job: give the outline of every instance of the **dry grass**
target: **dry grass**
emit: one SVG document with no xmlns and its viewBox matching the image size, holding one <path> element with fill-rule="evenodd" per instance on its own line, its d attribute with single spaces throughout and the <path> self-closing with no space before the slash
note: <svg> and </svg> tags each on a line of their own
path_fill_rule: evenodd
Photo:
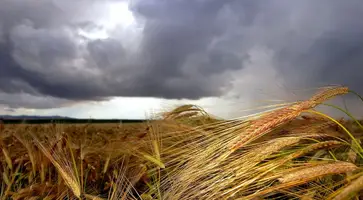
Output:
<svg viewBox="0 0 363 200">
<path fill-rule="evenodd" d="M 311 98 L 269 111 L 241 119 L 229 120 L 218 119 L 210 115 L 201 108 L 193 105 L 185 105 L 161 114 L 162 119 L 138 124 L 91 124 L 67 125 L 63 124 L 35 125 L 0 125 L 0 170 L 1 174 L 0 195 L 2 199 L 148 199 L 264 199 L 324 199 L 328 198 L 347 199 L 361 196 L 363 151 L 360 145 L 363 131 L 360 126 L 355 125 L 354 120 L 333 120 L 313 110 L 318 105 L 338 95 L 343 95 L 350 91 L 345 87 L 328 87 L 320 91 Z"/>
</svg>

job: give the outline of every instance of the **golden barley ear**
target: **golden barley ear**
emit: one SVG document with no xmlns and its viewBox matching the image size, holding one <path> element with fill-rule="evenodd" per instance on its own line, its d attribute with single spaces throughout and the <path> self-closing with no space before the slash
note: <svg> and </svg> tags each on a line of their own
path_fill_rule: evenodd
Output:
<svg viewBox="0 0 363 200">
<path fill-rule="evenodd" d="M 232 152 L 238 149 L 252 141 L 280 126 L 287 123 L 296 118 L 304 111 L 311 108 L 313 104 L 307 101 L 308 102 L 301 102 L 291 106 L 283 108 L 277 110 L 267 114 L 258 119 L 254 120 L 241 137 L 240 141 L 232 146 Z"/>
<path fill-rule="evenodd" d="M 323 103 L 323 102 L 328 100 L 336 96 L 341 95 L 347 94 L 349 92 L 349 88 L 347 87 L 328 87 L 317 93 L 309 100 L 314 102 L 317 104 Z"/>
<path fill-rule="evenodd" d="M 140 168 L 132 170 L 130 170 L 128 165 L 130 161 L 128 156 L 125 156 L 121 158 L 121 166 L 120 166 L 116 169 L 114 169 L 113 174 L 115 179 L 112 184 L 111 186 L 111 190 L 108 197 L 109 200 L 134 200 L 139 199 L 136 197 L 140 197 L 134 186 L 136 182 L 140 180 L 142 175 L 146 172 L 144 168 Z"/>
<path fill-rule="evenodd" d="M 262 136 L 267 133 L 278 127 L 291 121 L 299 116 L 304 112 L 313 108 L 327 100 L 333 97 L 338 95 L 347 94 L 349 91 L 347 87 L 332 87 L 334 88 L 329 88 L 317 93 L 312 97 L 308 100 L 300 102 L 284 108 L 279 109 L 265 115 L 258 119 L 253 121 L 251 125 L 244 133 L 239 142 L 238 142 L 232 146 L 231 150 L 234 151 L 249 143 L 251 141 Z"/>
<path fill-rule="evenodd" d="M 327 199 L 339 200 L 343 200 L 348 199 L 356 194 L 363 189 L 363 176 L 361 176 L 349 184 L 343 187 L 341 191 L 334 197 L 331 197 Z M 335 195 L 334 193 L 332 196 Z"/>
<path fill-rule="evenodd" d="M 349 172 L 351 172 L 358 169 L 359 168 L 355 165 L 351 163 L 347 162 L 333 162 L 335 163 L 322 164 L 314 166 L 309 166 L 305 168 L 299 169 L 295 171 L 282 176 L 282 177 L 278 178 L 278 179 L 281 183 L 296 182 L 300 181 L 303 182 L 307 182 L 323 176 L 334 174 L 339 174 Z"/>
<path fill-rule="evenodd" d="M 36 145 L 51 162 L 57 170 L 60 175 L 63 179 L 66 184 L 73 193 L 77 198 L 80 198 L 82 192 L 77 170 L 78 169 L 74 169 L 75 161 L 74 159 L 69 159 L 69 154 L 66 148 L 62 148 L 62 146 L 58 145 L 57 146 L 58 141 L 52 148 L 51 142 L 49 140 L 51 139 L 44 139 L 43 142 L 36 136 L 33 133 L 33 137 Z M 72 155 L 73 158 L 73 156 L 72 152 L 69 153 Z M 68 150 L 71 151 L 71 149 Z"/>
<path fill-rule="evenodd" d="M 329 175 L 342 174 L 355 171 L 359 169 L 357 166 L 351 163 L 347 162 L 337 161 L 339 162 L 327 163 L 318 163 L 298 168 L 294 168 L 289 172 L 284 170 L 279 173 L 283 174 L 276 179 L 281 183 L 274 186 L 267 187 L 263 190 L 257 191 L 253 194 L 246 197 L 248 199 L 258 196 L 264 196 L 275 192 L 294 187 L 300 185 L 308 183 L 322 177 L 325 177 Z"/>
</svg>

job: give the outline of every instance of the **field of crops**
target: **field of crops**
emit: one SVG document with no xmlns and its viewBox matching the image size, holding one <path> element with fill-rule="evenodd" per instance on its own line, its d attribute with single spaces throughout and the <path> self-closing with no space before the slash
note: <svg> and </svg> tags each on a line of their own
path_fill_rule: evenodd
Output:
<svg viewBox="0 0 363 200">
<path fill-rule="evenodd" d="M 182 106 L 162 114 L 162 120 L 128 124 L 56 124 L 32 125 L 20 124 L 14 125 L 2 124 L 0 128 L 0 173 L 0 199 L 146 199 L 185 200 L 196 199 L 356 199 L 363 196 L 363 150 L 361 142 L 363 131 L 362 121 L 339 107 L 331 107 L 346 112 L 347 118 L 335 119 L 313 109 L 329 99 L 352 92 L 346 87 L 333 87 L 320 90 L 313 96 L 303 101 L 280 105 L 271 110 L 251 116 L 233 120 L 224 120 L 211 117 L 201 108 L 191 105 Z"/>
</svg>

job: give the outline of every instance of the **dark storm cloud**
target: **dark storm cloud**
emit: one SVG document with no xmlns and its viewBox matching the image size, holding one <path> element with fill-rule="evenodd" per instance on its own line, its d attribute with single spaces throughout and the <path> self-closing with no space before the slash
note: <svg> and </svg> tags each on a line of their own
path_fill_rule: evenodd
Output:
<svg viewBox="0 0 363 200">
<path fill-rule="evenodd" d="M 4 0 L 0 4 L 0 91 L 9 96 L 0 96 L 0 104 L 11 104 L 11 97 L 20 94 L 26 94 L 36 97 L 53 97 L 52 103 L 26 103 L 26 98 L 18 100 L 12 107 L 52 107 L 62 102 L 77 100 L 100 100 L 115 96 L 146 96 L 172 99 L 177 98 L 185 98 L 194 99 L 211 96 L 220 96 L 226 94 L 232 86 L 232 77 L 237 73 L 249 73 L 244 71 L 246 63 L 251 65 L 250 56 L 256 47 L 262 47 L 272 52 L 269 64 L 289 86 L 314 87 L 329 84 L 345 84 L 362 93 L 363 76 L 359 72 L 363 67 L 363 26 L 360 22 L 363 17 L 363 2 L 356 0 L 342 2 L 337 0 L 331 1 L 260 1 L 214 0 L 170 1 L 142 0 L 132 1 L 130 7 L 141 29 L 134 32 L 116 28 L 110 38 L 90 40 L 78 31 L 93 32 L 101 31 L 105 28 L 99 20 L 108 11 L 104 9 L 107 3 L 116 1 L 49 1 Z M 266 71 L 254 71 L 256 79 Z"/>
<path fill-rule="evenodd" d="M 363 75 L 356 73 L 363 68 L 363 26 L 359 19 L 363 17 L 363 2 L 353 0 L 344 2 L 338 1 L 307 1 L 301 4 L 293 5 L 287 3 L 283 6 L 290 8 L 290 19 L 279 20 L 276 23 L 272 17 L 284 7 L 280 4 L 282 6 L 264 17 L 270 19 L 279 29 L 285 27 L 284 29 L 269 32 L 273 35 L 274 40 L 270 39 L 267 43 L 275 53 L 275 61 L 274 65 L 289 84 L 296 85 L 300 85 L 300 87 L 312 87 L 321 86 L 329 84 L 341 84 L 346 85 L 362 94 Z"/>
<path fill-rule="evenodd" d="M 218 21 L 218 14 L 224 3 L 220 1 L 198 2 L 187 2 L 178 1 L 167 3 L 144 1 L 136 2 L 133 6 L 134 12 L 144 20 L 144 29 L 142 33 L 142 39 L 136 53 L 131 53 L 123 45 L 123 41 L 129 38 L 114 38 L 99 40 L 78 42 L 85 39 L 76 33 L 77 29 L 90 30 L 98 29 L 98 25 L 92 22 L 92 18 L 87 19 L 87 3 L 82 7 L 77 4 L 84 16 L 77 18 L 75 14 L 78 10 L 72 7 L 70 2 L 56 5 L 48 1 L 41 1 L 37 6 L 6 1 L 2 7 L 2 14 L 6 28 L 5 32 L 6 42 L 2 44 L 2 62 L 7 64 L 2 65 L 1 81 L 9 85 L 0 89 L 4 92 L 9 93 L 25 92 L 34 95 L 44 95 L 73 100 L 95 100 L 102 99 L 112 96 L 148 96 L 170 98 L 189 98 L 193 99 L 205 96 L 222 95 L 222 87 L 228 83 L 219 76 L 212 77 L 217 73 L 221 75 L 229 69 L 233 70 L 242 68 L 242 61 L 236 52 L 227 52 L 211 45 L 212 41 L 223 33 L 225 26 Z M 17 15 L 6 10 L 16 11 Z M 196 61 L 187 61 L 191 59 Z"/>
<path fill-rule="evenodd" d="M 142 58 L 146 60 L 144 73 L 138 78 L 147 84 L 142 83 L 136 87 L 148 96 L 155 96 L 167 98 L 197 98 L 207 96 L 217 96 L 222 94 L 221 87 L 225 85 L 226 81 L 216 79 L 211 77 L 212 74 L 225 72 L 231 69 L 238 69 L 242 68 L 242 60 L 240 60 L 237 52 L 219 51 L 218 46 L 212 45 L 212 41 L 224 34 L 226 26 L 222 23 L 220 23 L 219 14 L 222 8 L 229 1 L 223 1 L 213 0 L 208 2 L 198 1 L 166 1 L 162 3 L 159 1 L 139 1 L 131 8 L 134 12 L 146 18 L 142 48 Z M 194 69 L 187 69 L 192 66 Z M 194 62 L 190 60 L 194 58 Z"/>
</svg>

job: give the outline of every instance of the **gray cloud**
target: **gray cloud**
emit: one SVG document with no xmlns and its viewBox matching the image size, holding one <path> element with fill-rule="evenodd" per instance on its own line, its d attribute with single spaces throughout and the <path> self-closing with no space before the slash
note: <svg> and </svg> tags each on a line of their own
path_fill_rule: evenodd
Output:
<svg viewBox="0 0 363 200">
<path fill-rule="evenodd" d="M 55 106 L 53 105 L 71 105 L 71 101 L 64 99 L 55 98 L 50 96 L 38 95 L 33 95 L 25 93 L 18 93 L 12 94 L 0 92 L 1 97 L 0 102 L 0 108 L 3 107 L 7 110 L 11 110 L 16 111 L 17 108 L 35 108 L 42 109 L 51 108 Z"/>
<path fill-rule="evenodd" d="M 249 85 L 236 86 L 235 81 L 239 75 L 246 78 L 246 72 L 257 79 L 270 71 L 262 67 L 252 71 L 251 56 L 256 55 L 256 49 L 267 49 L 271 54 L 268 65 L 276 73 L 275 77 L 282 79 L 286 87 L 314 87 L 329 84 L 344 84 L 363 94 L 362 83 L 363 77 L 359 72 L 363 59 L 363 27 L 359 21 L 363 16 L 363 2 L 356 0 L 342 2 L 337 0 L 329 1 L 267 1 L 205 0 L 179 1 L 135 0 L 129 5 L 138 23 L 138 29 L 128 30 L 120 26 L 111 31 L 108 39 L 89 39 L 78 31 L 95 32 L 104 30 L 101 20 L 107 11 L 106 5 L 112 1 L 66 1 L 58 2 L 47 0 L 32 2 L 20 0 L 5 0 L 0 3 L 0 91 L 8 96 L 0 96 L 0 102 L 15 107 L 29 107 L 40 108 L 53 107 L 70 101 L 101 100 L 116 96 L 157 97 L 171 99 L 179 99 L 183 98 L 196 99 L 203 97 L 222 96 L 231 91 L 237 91 L 233 87 L 241 88 L 239 92 L 244 93 L 243 88 Z M 27 103 L 27 99 L 20 99 L 14 104 L 10 98 L 20 94 L 26 94 L 35 98 L 48 97 L 54 99 L 46 103 Z M 270 80 L 262 78 L 264 89 L 269 89 Z M 259 88 L 254 88 L 247 91 L 252 97 Z"/>
</svg>

